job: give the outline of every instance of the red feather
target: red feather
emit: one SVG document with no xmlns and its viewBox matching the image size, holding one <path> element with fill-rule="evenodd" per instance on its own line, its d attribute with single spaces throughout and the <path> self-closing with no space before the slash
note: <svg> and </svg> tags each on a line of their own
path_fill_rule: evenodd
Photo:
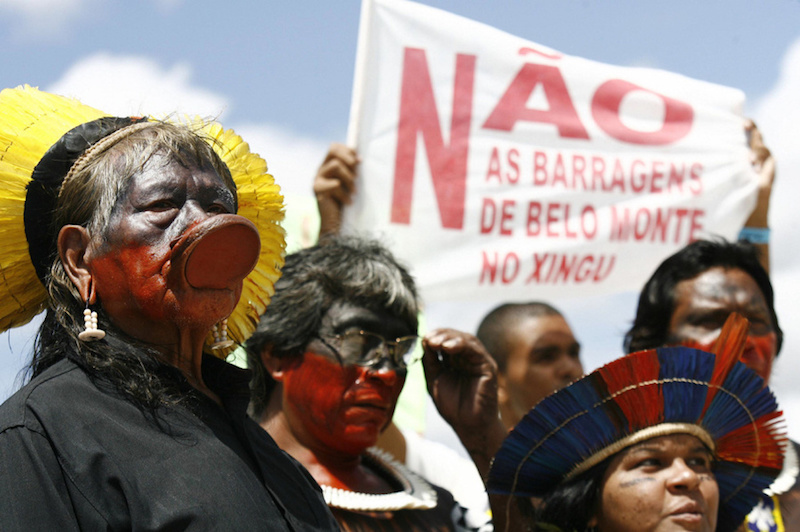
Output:
<svg viewBox="0 0 800 532">
<path fill-rule="evenodd" d="M 663 397 L 658 383 L 660 366 L 657 353 L 654 349 L 629 355 L 619 360 L 614 364 L 604 366 L 598 370 L 607 386 L 610 395 L 622 411 L 629 424 L 629 428 L 633 431 L 660 423 L 663 419 Z"/>
<path fill-rule="evenodd" d="M 744 351 L 747 336 L 749 329 L 749 321 L 739 314 L 734 312 L 729 315 L 712 350 L 716 357 L 715 367 L 708 385 L 708 392 L 703 410 L 703 415 L 718 391 L 732 369 L 739 360 Z"/>
<path fill-rule="evenodd" d="M 783 465 L 783 456 L 782 443 L 786 438 L 781 411 L 775 411 L 754 421 L 755 428 L 748 424 L 726 434 L 717 440 L 717 456 L 723 460 L 742 463 L 755 467 L 765 467 L 780 470 Z M 760 458 L 756 462 L 754 458 Z"/>
</svg>

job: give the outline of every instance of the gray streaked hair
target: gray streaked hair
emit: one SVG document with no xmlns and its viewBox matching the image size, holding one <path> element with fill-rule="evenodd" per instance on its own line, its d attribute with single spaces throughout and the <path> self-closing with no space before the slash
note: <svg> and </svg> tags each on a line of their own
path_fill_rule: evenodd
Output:
<svg viewBox="0 0 800 532">
<path fill-rule="evenodd" d="M 261 354 L 267 346 L 272 356 L 280 358 L 299 355 L 320 330 L 323 318 L 335 302 L 349 302 L 372 310 L 387 312 L 401 320 L 412 331 L 417 331 L 419 304 L 417 291 L 413 278 L 388 250 L 377 241 L 351 236 L 329 236 L 317 245 L 288 255 L 280 278 L 275 285 L 275 293 L 255 332 L 246 343 L 249 366 L 253 371 L 251 411 L 257 416 L 263 412 L 274 384 L 261 362 Z"/>
</svg>

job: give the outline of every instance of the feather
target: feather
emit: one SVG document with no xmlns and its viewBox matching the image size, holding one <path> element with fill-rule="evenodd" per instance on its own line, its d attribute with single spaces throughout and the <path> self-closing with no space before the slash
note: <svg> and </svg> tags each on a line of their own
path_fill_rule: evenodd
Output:
<svg viewBox="0 0 800 532">
<path fill-rule="evenodd" d="M 632 432 L 659 423 L 663 419 L 662 410 L 663 400 L 660 387 L 655 385 L 643 385 L 643 383 L 657 383 L 659 375 L 659 364 L 658 353 L 654 350 L 635 353 L 619 360 L 618 364 L 608 365 L 598 370 L 601 375 L 610 395 L 622 412 L 623 417 L 629 426 L 628 430 Z"/>
<path fill-rule="evenodd" d="M 709 391 L 704 408 L 705 410 L 713 399 L 719 386 L 724 382 L 731 370 L 740 359 L 744 350 L 747 334 L 749 330 L 749 321 L 738 313 L 731 313 L 724 324 L 712 351 L 718 357 L 712 377 L 709 383 Z"/>
<path fill-rule="evenodd" d="M 104 113 L 74 100 L 45 93 L 26 85 L 15 89 L 6 89 L 0 92 L 0 238 L 3 244 L 0 254 L 0 331 L 26 324 L 45 307 L 47 295 L 38 278 L 28 255 L 28 246 L 23 219 L 26 191 L 33 169 L 47 150 L 65 133 L 78 124 L 102 117 Z"/>
</svg>

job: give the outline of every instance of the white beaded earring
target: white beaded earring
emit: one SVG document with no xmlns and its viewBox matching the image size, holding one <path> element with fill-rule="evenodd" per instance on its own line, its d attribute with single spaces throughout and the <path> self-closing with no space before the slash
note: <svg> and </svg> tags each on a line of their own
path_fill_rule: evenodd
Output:
<svg viewBox="0 0 800 532">
<path fill-rule="evenodd" d="M 84 317 L 85 330 L 78 334 L 78 338 L 83 341 L 93 341 L 103 339 L 106 332 L 98 328 L 98 323 L 97 312 L 90 310 L 87 299 L 87 306 L 83 313 Z"/>
<path fill-rule="evenodd" d="M 223 349 L 231 346 L 235 343 L 227 337 L 227 317 L 213 326 L 212 333 L 214 341 L 211 345 L 211 349 Z"/>
</svg>

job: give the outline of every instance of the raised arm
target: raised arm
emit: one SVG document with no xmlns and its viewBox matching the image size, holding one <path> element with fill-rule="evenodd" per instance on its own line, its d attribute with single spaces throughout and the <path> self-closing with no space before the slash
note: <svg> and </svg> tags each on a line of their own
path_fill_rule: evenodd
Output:
<svg viewBox="0 0 800 532">
<path fill-rule="evenodd" d="M 483 478 L 487 476 L 491 460 L 507 433 L 499 418 L 497 394 L 497 365 L 477 338 L 467 333 L 450 329 L 436 329 L 423 338 L 424 355 L 423 360 L 428 390 L 440 414 L 452 426 Z"/>
<path fill-rule="evenodd" d="M 424 355 L 423 360 L 428 390 L 441 416 L 451 425 L 472 459 L 485 483 L 494 456 L 499 449 L 507 433 L 499 415 L 497 392 L 497 366 L 480 341 L 472 335 L 451 329 L 438 329 L 427 334 L 423 341 Z M 509 496 L 493 495 L 489 497 L 495 530 L 522 530 L 523 519 Z"/>
<path fill-rule="evenodd" d="M 356 186 L 356 168 L 359 161 L 355 150 L 339 143 L 332 143 L 327 154 L 314 179 L 313 190 L 316 197 L 321 220 L 319 236 L 321 238 L 326 235 L 338 233 L 341 227 L 342 213 L 344 207 L 351 203 Z"/>
<path fill-rule="evenodd" d="M 751 162 L 754 169 L 759 175 L 759 186 L 756 206 L 745 224 L 743 235 L 755 245 L 759 251 L 760 261 L 765 270 L 769 273 L 770 265 L 768 240 L 769 236 L 768 215 L 770 200 L 775 177 L 775 161 L 769 149 L 765 146 L 762 134 L 751 119 L 745 121 L 745 127 L 751 152 Z M 754 230 L 751 236 L 747 238 L 748 229 Z"/>
</svg>

